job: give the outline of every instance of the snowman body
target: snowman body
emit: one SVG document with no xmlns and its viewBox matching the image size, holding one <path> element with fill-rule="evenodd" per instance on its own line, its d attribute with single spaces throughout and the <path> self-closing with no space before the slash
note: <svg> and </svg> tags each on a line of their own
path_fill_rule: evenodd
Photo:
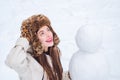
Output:
<svg viewBox="0 0 120 80">
<path fill-rule="evenodd" d="M 70 62 L 69 69 L 72 80 L 120 80 L 120 34 L 120 29 L 119 25 L 118 27 L 111 26 L 107 27 L 100 27 L 92 25 L 88 25 L 90 26 L 81 27 L 78 31 L 76 35 L 76 43 L 79 49 L 78 51 L 74 53 L 72 57 Z"/>
</svg>

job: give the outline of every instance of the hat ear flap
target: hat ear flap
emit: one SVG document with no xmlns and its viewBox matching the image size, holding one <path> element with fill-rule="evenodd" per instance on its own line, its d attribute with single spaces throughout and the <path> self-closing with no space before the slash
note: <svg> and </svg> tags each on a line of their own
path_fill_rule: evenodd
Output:
<svg viewBox="0 0 120 80">
<path fill-rule="evenodd" d="M 54 33 L 54 44 L 55 46 L 59 44 L 60 41 L 56 33 Z"/>
<path fill-rule="evenodd" d="M 28 26 L 22 26 L 21 29 L 21 37 L 23 37 L 27 38 L 27 39 L 30 43 L 31 38 L 31 34 L 33 34 L 29 31 Z"/>
</svg>

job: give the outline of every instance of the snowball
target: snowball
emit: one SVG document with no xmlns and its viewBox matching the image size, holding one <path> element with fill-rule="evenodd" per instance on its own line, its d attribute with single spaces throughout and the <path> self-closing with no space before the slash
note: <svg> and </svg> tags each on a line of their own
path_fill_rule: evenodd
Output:
<svg viewBox="0 0 120 80">
<path fill-rule="evenodd" d="M 88 25 L 90 26 L 86 26 L 80 27 L 76 35 L 76 42 L 80 50 L 87 52 L 95 52 L 100 46 L 102 42 L 102 33 L 100 29 L 96 26 L 92 25 Z"/>
</svg>

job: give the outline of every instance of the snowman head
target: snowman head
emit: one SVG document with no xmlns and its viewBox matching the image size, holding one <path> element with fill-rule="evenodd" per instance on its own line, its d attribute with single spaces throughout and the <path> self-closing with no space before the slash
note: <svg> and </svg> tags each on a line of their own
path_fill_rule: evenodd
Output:
<svg viewBox="0 0 120 80">
<path fill-rule="evenodd" d="M 101 44 L 102 44 L 102 32 L 101 31 L 97 26 L 93 25 L 90 25 L 86 26 L 80 27 L 76 35 L 76 43 L 79 49 L 80 50 L 86 52 L 95 52 L 99 49 Z"/>
</svg>

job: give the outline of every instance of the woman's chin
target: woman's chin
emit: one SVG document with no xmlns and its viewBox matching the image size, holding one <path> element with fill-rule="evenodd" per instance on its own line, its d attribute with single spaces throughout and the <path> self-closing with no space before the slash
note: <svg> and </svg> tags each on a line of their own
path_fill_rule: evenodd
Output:
<svg viewBox="0 0 120 80">
<path fill-rule="evenodd" d="M 53 43 L 49 43 L 48 46 L 48 47 L 52 47 L 54 44 Z"/>
</svg>

